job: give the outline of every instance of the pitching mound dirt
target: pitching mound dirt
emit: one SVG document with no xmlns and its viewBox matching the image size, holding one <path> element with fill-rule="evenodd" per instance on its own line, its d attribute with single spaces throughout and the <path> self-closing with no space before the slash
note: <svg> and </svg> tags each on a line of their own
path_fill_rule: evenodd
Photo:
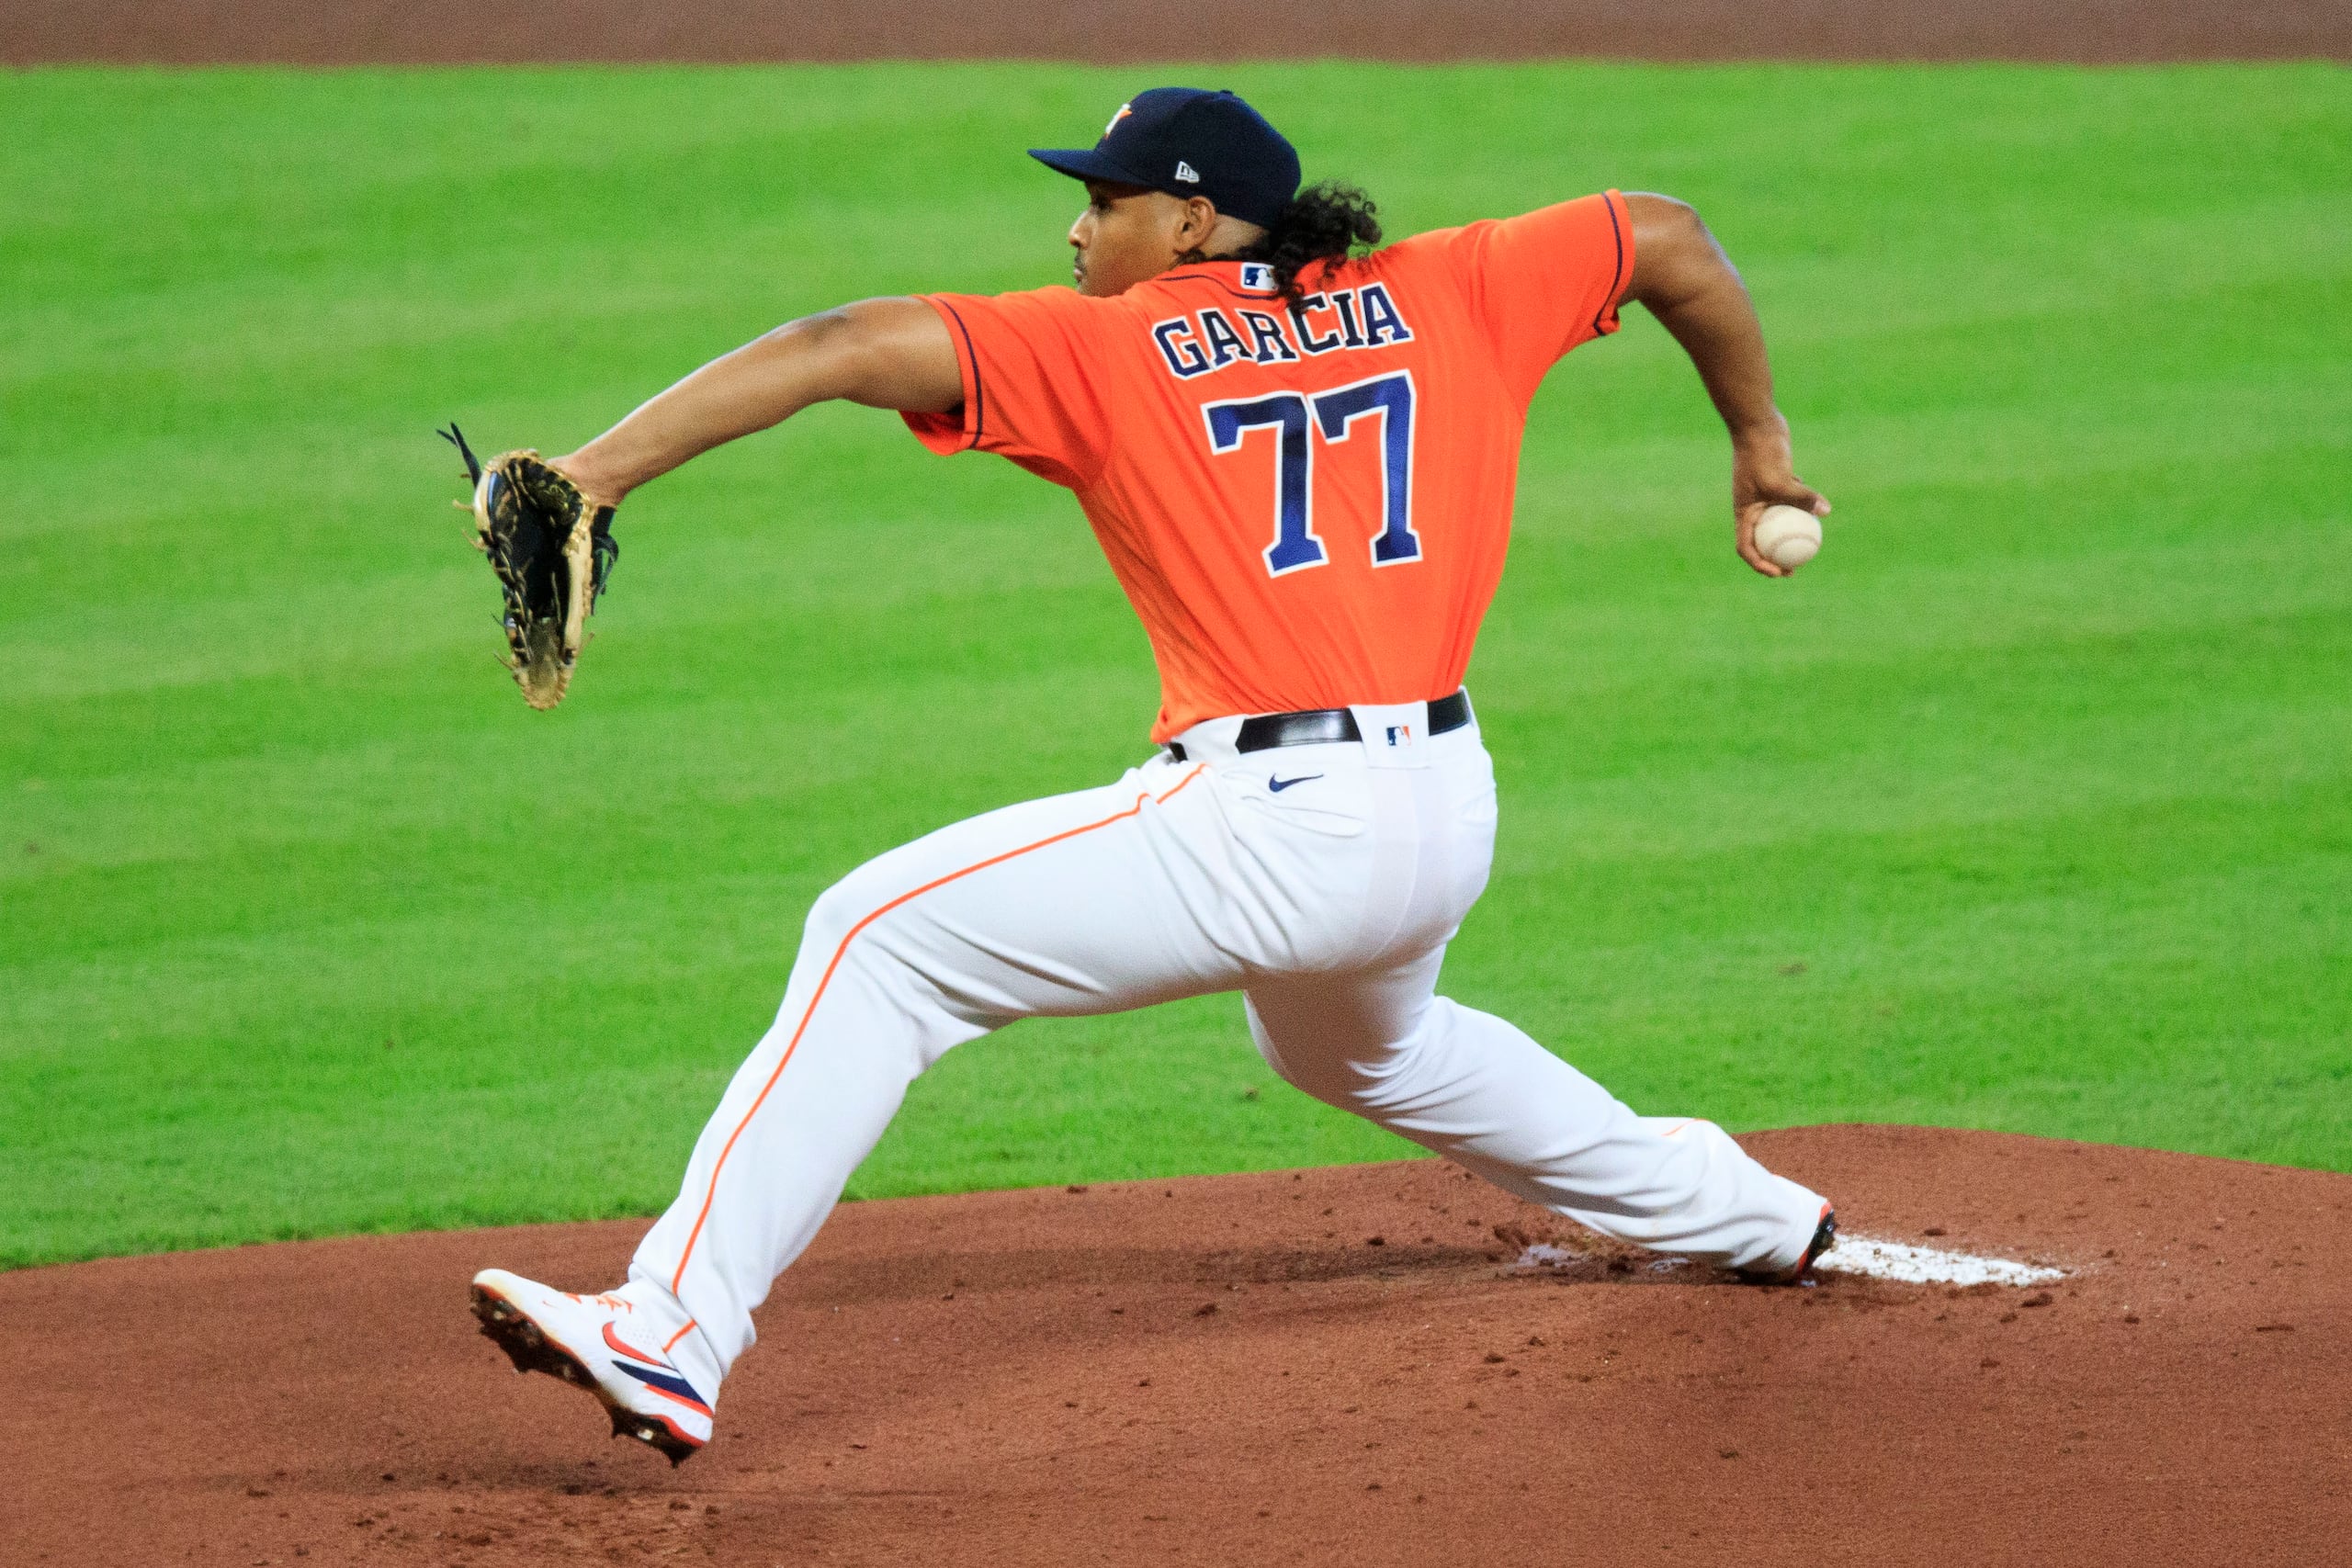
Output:
<svg viewBox="0 0 2352 1568">
<path fill-rule="evenodd" d="M 858 0 L 678 0 L 656 6 L 626 0 L 11 0 L 0 35 L 0 61 L 266 62 L 324 64 L 551 61 L 819 61 L 944 58 L 1045 58 L 1107 62 L 1334 57 L 1428 61 L 1561 57 L 2130 61 L 2352 57 L 2352 11 L 2339 0 L 1196 0 L 1176 6 L 1146 0 L 899 0 L 879 6 Z"/>
<path fill-rule="evenodd" d="M 1811 1288 L 1764 1290 L 1613 1248 L 1438 1162 L 866 1203 L 844 1207 L 760 1315 L 761 1342 L 725 1389 L 717 1443 L 679 1471 L 607 1429 L 591 1399 L 548 1378 L 516 1379 L 467 1314 L 467 1278 L 493 1262 L 571 1286 L 616 1281 L 640 1223 L 328 1241 L 108 1261 L 0 1276 L 15 1402 L 0 1447 L 0 1561 L 9 1564 L 567 1563 L 675 1559 L 735 1563 L 1287 1563 L 2343 1562 L 2352 1539 L 2352 1177 L 2014 1137 L 1878 1126 L 1766 1133 L 1748 1141 L 1766 1160 L 1836 1196 L 1851 1233 L 2066 1270 L 2054 1283 L 1962 1289 L 1832 1274 Z"/>
</svg>

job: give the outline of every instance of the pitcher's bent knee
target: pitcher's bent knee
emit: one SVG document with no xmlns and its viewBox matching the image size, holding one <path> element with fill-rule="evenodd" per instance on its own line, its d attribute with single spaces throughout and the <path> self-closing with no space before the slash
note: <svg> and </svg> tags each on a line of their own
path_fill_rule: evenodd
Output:
<svg viewBox="0 0 2352 1568">
<path fill-rule="evenodd" d="M 822 984 L 827 972 L 855 963 L 877 973 L 894 964 L 906 965 L 910 948 L 903 927 L 921 917 L 913 904 L 891 908 L 903 892 L 887 875 L 877 874 L 877 862 L 868 862 L 822 891 L 813 903 L 804 922 L 802 942 L 795 963 L 793 983 L 796 988 Z"/>
<path fill-rule="evenodd" d="M 1385 1042 L 1365 1038 L 1355 1032 L 1331 1028 L 1320 1031 L 1296 1017 L 1285 1017 L 1283 1040 L 1278 1043 L 1255 1001 L 1245 998 L 1249 1026 L 1259 1054 L 1284 1082 L 1323 1102 L 1357 1114 L 1370 1114 L 1392 1098 L 1398 1077 L 1409 1067 L 1421 1030 L 1417 1030 L 1399 1040 Z"/>
<path fill-rule="evenodd" d="M 820 956 L 828 963 L 857 925 L 871 912 L 870 907 L 861 905 L 853 887 L 854 874 L 824 889 L 812 904 L 803 924 L 801 957 Z"/>
<path fill-rule="evenodd" d="M 802 942 L 779 1018 L 779 1027 L 809 1036 L 802 1050 L 826 1041 L 831 1049 L 848 1048 L 911 1079 L 952 1047 L 1012 1021 L 962 1001 L 953 958 L 931 951 L 933 933 L 912 905 L 890 908 L 896 895 L 859 870 L 820 894 L 805 919 Z"/>
</svg>

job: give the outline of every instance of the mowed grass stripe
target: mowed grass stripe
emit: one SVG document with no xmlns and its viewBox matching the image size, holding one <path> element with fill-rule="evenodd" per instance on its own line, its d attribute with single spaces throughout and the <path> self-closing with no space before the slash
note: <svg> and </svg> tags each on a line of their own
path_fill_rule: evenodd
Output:
<svg viewBox="0 0 2352 1568">
<path fill-rule="evenodd" d="M 492 665 L 492 602 L 431 425 L 456 415 L 482 446 L 572 444 L 672 376 L 789 315 L 875 291 L 1055 283 L 1072 192 L 1017 151 L 1084 134 L 1136 84 L 1126 73 L 968 65 L 711 71 L 26 73 L 0 98 L 0 455 L 12 480 L 0 647 L 0 1263 L 328 1232 L 650 1212 L 670 1198 L 694 1131 L 775 1006 L 808 901 L 864 857 L 977 809 L 1105 780 L 1139 758 L 1155 694 L 1144 643 L 1069 498 L 998 463 L 927 458 L 884 415 L 832 409 L 700 462 L 629 503 L 620 574 L 573 697 L 530 716 Z M 1701 1111 L 1737 1126 L 1851 1117 L 1994 1126 L 2352 1168 L 2346 880 L 2352 870 L 2352 581 L 2340 567 L 2351 516 L 2351 77 L 2325 67 L 2138 70 L 1220 66 L 1301 141 L 1309 172 L 1362 178 L 1401 233 L 1615 184 L 1692 197 L 1740 261 L 1769 318 L 1804 471 L 1838 502 L 1823 561 L 1784 585 L 1743 577 L 1724 538 L 1724 456 L 1696 378 L 1641 311 L 1548 383 L 1530 425 L 1513 558 L 1472 680 L 1504 781 L 1496 883 L 1449 961 L 1449 989 L 1516 1019 L 1645 1111 Z M 1122 1019 L 1027 1024 L 950 1055 L 852 1185 L 870 1194 L 1382 1157 L 1402 1146 L 1274 1084 L 1223 998 Z"/>
</svg>

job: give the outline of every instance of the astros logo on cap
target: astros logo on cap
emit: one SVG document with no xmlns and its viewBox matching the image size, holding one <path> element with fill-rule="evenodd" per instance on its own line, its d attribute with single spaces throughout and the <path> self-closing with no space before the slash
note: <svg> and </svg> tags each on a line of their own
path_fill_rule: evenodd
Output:
<svg viewBox="0 0 2352 1568">
<path fill-rule="evenodd" d="M 1185 198 L 1199 194 L 1212 198 L 1220 211 L 1267 229 L 1278 223 L 1298 188 L 1299 165 L 1295 149 L 1244 101 L 1229 92 L 1165 86 L 1136 93 L 1117 107 L 1092 149 L 1029 149 L 1031 155 L 1057 172 L 1084 181 L 1142 186 Z"/>
</svg>

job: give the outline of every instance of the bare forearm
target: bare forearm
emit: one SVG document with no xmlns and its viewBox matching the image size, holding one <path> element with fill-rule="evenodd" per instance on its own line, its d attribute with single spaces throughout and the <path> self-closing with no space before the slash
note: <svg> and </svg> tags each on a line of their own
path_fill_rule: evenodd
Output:
<svg viewBox="0 0 2352 1568">
<path fill-rule="evenodd" d="M 1736 441 L 1744 435 L 1785 428 L 1775 406 L 1771 373 L 1761 326 L 1745 288 L 1726 262 L 1722 278 L 1702 290 L 1653 312 L 1683 349 L 1697 370 L 1720 417 Z"/>
<path fill-rule="evenodd" d="M 1738 273 L 1695 212 L 1672 198 L 1636 193 L 1626 197 L 1635 233 L 1635 265 L 1626 295 L 1645 306 L 1683 348 L 1700 375 L 1732 438 L 1736 549 L 1763 576 L 1784 576 L 1787 571 L 1763 558 L 1754 546 L 1755 526 L 1767 506 L 1782 503 L 1826 515 L 1829 502 L 1795 476 L 1789 427 L 1775 405 L 1772 375 L 1759 320 Z"/>
<path fill-rule="evenodd" d="M 815 403 L 840 398 L 889 408 L 944 412 L 960 400 L 960 378 L 952 346 L 931 309 L 913 299 L 874 299 L 790 322 L 698 369 L 635 410 L 604 434 L 554 462 L 588 493 L 615 504 L 630 491 L 719 445 L 775 425 Z"/>
<path fill-rule="evenodd" d="M 706 365 L 636 409 L 607 432 L 555 462 L 588 492 L 616 502 L 623 494 L 715 446 L 777 423 L 828 396 L 820 357 L 795 351 L 793 335 L 804 323 L 794 322 Z"/>
<path fill-rule="evenodd" d="M 1774 402 L 1771 370 L 1760 322 L 1739 273 L 1690 209 L 1656 197 L 1636 197 L 1637 201 L 1657 204 L 1659 210 L 1646 213 L 1637 207 L 1637 267 L 1628 294 L 1645 306 L 1684 350 L 1698 371 L 1721 418 L 1736 438 L 1747 433 L 1782 428 Z M 1648 254 L 1639 245 L 1644 236 L 1650 242 Z"/>
</svg>

